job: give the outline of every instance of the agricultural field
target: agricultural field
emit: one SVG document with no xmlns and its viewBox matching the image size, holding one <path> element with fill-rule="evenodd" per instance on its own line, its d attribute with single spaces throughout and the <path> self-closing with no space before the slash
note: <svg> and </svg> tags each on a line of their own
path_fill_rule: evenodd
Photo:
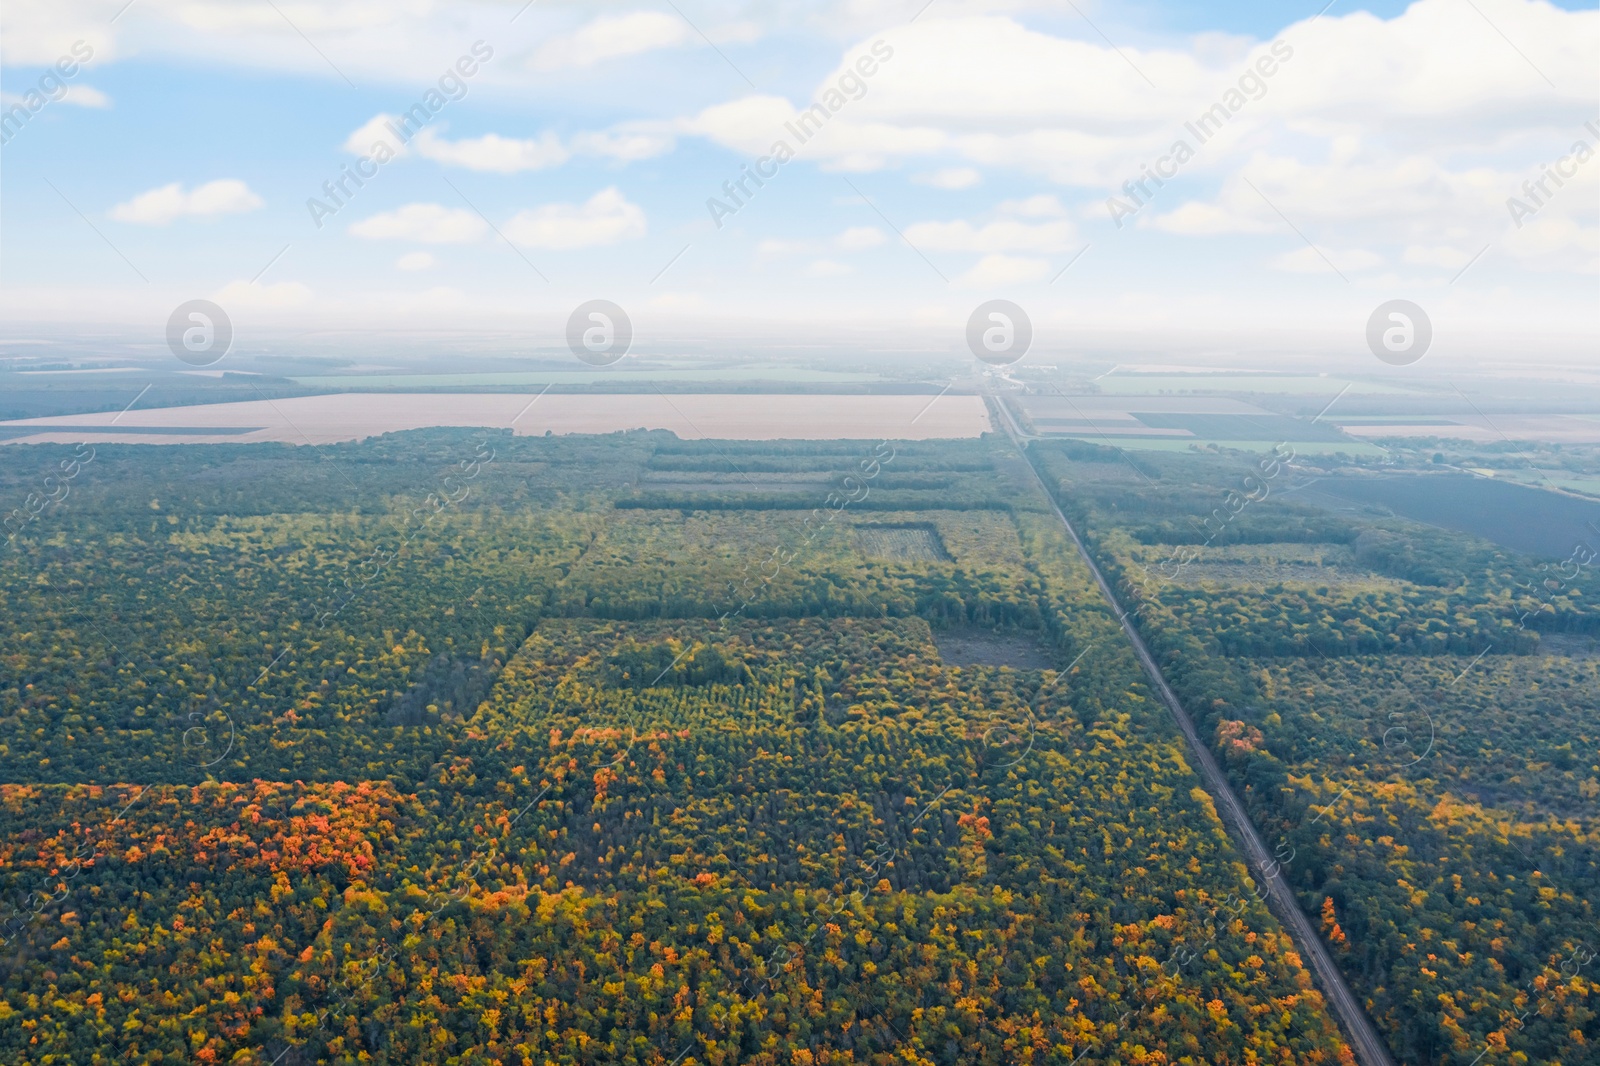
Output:
<svg viewBox="0 0 1600 1066">
<path fill-rule="evenodd" d="M 896 437 L 914 439 L 975 437 L 990 429 L 987 412 L 979 396 L 910 394 L 868 395 L 692 393 L 670 395 L 654 390 L 637 394 L 586 394 L 426 392 L 347 392 L 170 407 L 142 407 L 99 414 L 76 414 L 0 422 L 0 443 L 255 443 L 324 444 L 358 440 L 411 429 L 490 426 L 526 435 L 602 434 L 640 429 L 667 430 L 684 439 L 815 439 Z"/>
<path fill-rule="evenodd" d="M 1264 905 L 1171 717 L 1153 696 L 1117 621 L 1015 448 L 992 435 L 967 440 L 687 441 L 662 431 L 552 437 L 440 428 L 304 449 L 277 444 L 14 446 L 0 488 L 19 502 L 74 463 L 57 499 L 13 514 L 0 570 L 0 797 L 11 831 L 0 846 L 0 1058 L 27 1063 L 1017 1063 L 1350 1063 L 1352 1054 L 1296 946 Z"/>
<path fill-rule="evenodd" d="M 1419 475 L 1410 473 L 1386 477 L 1369 476 L 1320 478 L 1310 487 L 1312 492 L 1360 505 L 1386 509 L 1399 516 L 1478 536 L 1514 550 L 1539 556 L 1564 558 L 1578 542 L 1600 539 L 1600 502 L 1564 494 L 1541 477 L 1529 476 L 1522 485 L 1509 480 L 1462 474 Z"/>
<path fill-rule="evenodd" d="M 1582 502 L 1536 490 L 1474 481 L 1518 496 L 1516 510 L 1487 512 L 1474 528 L 1505 543 L 1509 526 L 1522 524 L 1530 555 L 1455 528 L 1444 514 L 1429 526 L 1379 508 L 1335 509 L 1300 502 L 1325 472 L 1275 449 L 1242 454 L 1139 457 L 1137 474 L 1114 448 L 1039 442 L 1031 453 L 1055 495 L 1079 528 L 1263 836 L 1278 852 L 1282 876 L 1317 922 L 1352 990 L 1361 997 L 1398 1062 L 1455 1066 L 1481 1061 L 1566 1065 L 1599 1061 L 1596 907 L 1600 902 L 1600 678 L 1592 650 L 1600 632 L 1593 532 L 1555 538 L 1544 517 Z M 1433 497 L 1418 492 L 1404 512 L 1429 506 Z"/>
</svg>

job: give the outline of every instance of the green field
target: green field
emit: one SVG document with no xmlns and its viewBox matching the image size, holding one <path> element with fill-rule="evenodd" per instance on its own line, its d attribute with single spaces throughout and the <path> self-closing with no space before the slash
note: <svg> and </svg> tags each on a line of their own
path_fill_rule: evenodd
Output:
<svg viewBox="0 0 1600 1066">
<path fill-rule="evenodd" d="M 1098 445 L 1136 451 L 1177 452 L 1192 452 L 1196 446 L 1203 447 L 1210 446 L 1255 454 L 1270 451 L 1270 447 L 1259 440 L 1217 440 L 1190 438 L 1167 438 L 1111 437 L 1085 434 L 1053 439 L 1072 439 Z M 1376 457 L 1386 454 L 1386 450 L 1376 445 L 1358 441 L 1288 441 L 1298 455 L 1336 455 Z"/>
<path fill-rule="evenodd" d="M 1279 394 L 1301 396 L 1325 395 L 1329 401 L 1347 385 L 1351 386 L 1349 395 L 1396 395 L 1414 393 L 1413 389 L 1365 380 L 1318 376 L 1207 374 L 1182 375 L 1166 374 L 1112 374 L 1095 380 L 1102 392 L 1116 395 L 1207 394 Z"/>
</svg>

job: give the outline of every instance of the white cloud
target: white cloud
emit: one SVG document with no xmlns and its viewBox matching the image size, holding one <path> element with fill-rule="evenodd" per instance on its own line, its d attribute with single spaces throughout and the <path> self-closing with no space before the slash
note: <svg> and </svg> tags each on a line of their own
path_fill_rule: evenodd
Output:
<svg viewBox="0 0 1600 1066">
<path fill-rule="evenodd" d="M 816 242 L 806 241 L 792 241 L 773 239 L 764 239 L 758 243 L 756 251 L 759 256 L 777 256 L 806 253 L 817 250 Z"/>
<path fill-rule="evenodd" d="M 1039 194 L 1024 199 L 1004 201 L 998 207 L 999 213 L 1017 215 L 1025 217 L 1066 217 L 1068 212 L 1055 195 Z"/>
<path fill-rule="evenodd" d="M 1525 267 L 1541 271 L 1569 271 L 1586 274 L 1600 273 L 1600 228 L 1592 220 L 1586 223 L 1554 212 L 1542 213 L 1510 233 L 1505 242 L 1505 249 Z M 1591 192 L 1589 202 L 1594 199 Z"/>
<path fill-rule="evenodd" d="M 344 150 L 353 154 L 364 156 L 375 154 L 379 145 L 385 146 L 391 154 L 397 156 L 405 154 L 406 146 L 393 130 L 399 126 L 399 117 L 388 113 L 380 113 L 352 133 L 343 144 Z"/>
<path fill-rule="evenodd" d="M 1170 213 L 1149 218 L 1149 226 L 1172 233 L 1193 236 L 1208 236 L 1236 233 L 1270 233 L 1272 228 L 1263 221 L 1227 210 L 1216 205 L 1192 201 L 1182 204 Z"/>
<path fill-rule="evenodd" d="M 1397 255 L 1408 245 L 1436 244 L 1441 237 L 1481 245 L 1506 228 L 1505 195 L 1515 187 L 1515 175 L 1484 166 L 1455 171 L 1433 157 L 1366 153 L 1340 163 L 1312 162 L 1258 153 L 1239 175 L 1226 180 L 1211 202 L 1190 201 L 1165 214 L 1148 218 L 1148 225 L 1170 232 L 1201 236 L 1237 233 L 1277 233 L 1293 238 L 1290 223 L 1315 242 L 1393 245 Z"/>
<path fill-rule="evenodd" d="M 277 11 L 278 4 L 235 0 L 184 0 L 184 2 L 163 4 L 176 20 L 197 29 L 250 36 L 266 31 L 298 37 L 296 30 L 310 34 L 360 34 L 386 29 L 401 29 L 427 15 L 436 6 L 426 0 L 304 0 L 289 7 L 295 25 L 287 26 Z"/>
<path fill-rule="evenodd" d="M 708 28 L 708 37 L 716 44 L 749 44 L 761 39 L 765 34 L 765 28 L 757 21 L 746 19 L 726 23 Z"/>
<path fill-rule="evenodd" d="M 966 288 L 987 289 L 1000 288 L 1037 281 L 1049 272 L 1049 263 L 1041 259 L 992 254 L 985 256 L 970 270 L 956 279 L 956 283 Z"/>
<path fill-rule="evenodd" d="M 835 245 L 843 251 L 860 251 L 880 246 L 886 241 L 886 236 L 880 229 L 870 226 L 848 228 L 834 239 Z"/>
<path fill-rule="evenodd" d="M 79 83 L 68 84 L 68 86 L 61 100 L 66 103 L 88 108 L 105 108 L 110 106 L 111 100 L 105 93 L 88 85 Z"/>
<path fill-rule="evenodd" d="M 1172 95 L 1198 89 L 1205 71 L 1194 59 L 1177 51 L 1149 53 L 1138 60 L 1166 92 L 1154 92 L 1109 48 L 1032 31 L 1004 17 L 962 17 L 923 20 L 895 31 L 890 59 L 874 58 L 880 65 L 861 98 L 847 101 L 799 151 L 814 162 L 856 169 L 882 167 L 897 159 L 954 154 L 982 167 L 996 165 L 1092 174 L 1094 161 L 1108 159 L 1134 135 L 1171 121 Z M 790 100 L 769 96 L 750 96 L 705 110 L 686 122 L 687 129 L 745 153 L 764 152 L 797 112 Z M 872 56 L 870 41 L 849 49 L 838 67 L 820 80 L 812 95 L 820 99 L 862 56 Z M 948 187 L 963 187 L 974 176 L 950 167 Z"/>
<path fill-rule="evenodd" d="M 764 239 L 758 243 L 756 251 L 759 256 L 768 257 L 803 254 L 814 254 L 826 251 L 830 248 L 842 251 L 863 251 L 883 245 L 887 238 L 881 230 L 872 226 L 848 227 L 830 240 L 805 240 Z"/>
<path fill-rule="evenodd" d="M 372 239 L 401 239 L 431 244 L 472 242 L 487 232 L 487 225 L 476 213 L 465 209 L 448 208 L 436 203 L 411 203 L 393 211 L 378 214 L 352 224 L 348 229 L 352 235 Z"/>
<path fill-rule="evenodd" d="M 523 4 L 454 4 L 431 0 L 217 0 L 140 0 L 112 23 L 124 0 L 12 0 L 3 6 L 4 32 L 0 37 L 6 67 L 55 63 L 80 38 L 92 45 L 95 63 L 113 59 L 121 51 L 134 51 L 148 61 L 188 64 L 222 55 L 234 66 L 344 84 L 319 51 L 358 85 L 391 87 L 405 92 L 434 83 L 449 63 L 479 36 L 496 54 L 472 80 L 515 84 L 524 88 L 542 78 L 516 68 L 523 46 L 505 37 L 506 22 Z M 536 42 L 570 41 L 579 49 L 570 56 L 596 62 L 603 53 L 653 47 L 662 40 L 697 41 L 684 23 L 668 23 L 670 13 L 646 12 L 642 22 L 626 14 L 613 15 L 572 32 L 573 5 L 535 4 L 517 18 L 515 37 Z M 775 20 L 762 12 L 762 25 L 736 21 L 723 26 L 700 23 L 717 42 L 753 39 Z M 620 30 L 606 30 L 607 22 L 621 22 Z M 572 66 L 554 49 L 561 66 Z"/>
<path fill-rule="evenodd" d="M 1123 45 L 1122 54 L 1096 41 L 1056 37 L 991 14 L 925 18 L 895 31 L 893 52 L 860 100 L 847 102 L 799 152 L 817 166 L 868 168 L 955 156 L 977 170 L 1011 169 L 1110 193 L 1185 137 L 1198 152 L 1186 171 L 1237 170 L 1240 152 L 1304 150 L 1336 171 L 1354 158 L 1413 154 L 1443 160 L 1465 175 L 1468 154 L 1514 150 L 1531 164 L 1563 143 L 1530 144 L 1535 131 L 1577 130 L 1592 113 L 1593 54 L 1600 49 L 1600 12 L 1562 10 L 1540 0 L 1497 0 L 1486 9 L 1495 26 L 1522 46 L 1559 90 L 1553 90 L 1473 9 L 1454 0 L 1415 0 L 1401 15 L 1385 20 L 1364 12 L 1302 20 L 1281 32 L 1283 59 L 1262 42 L 1245 52 L 1239 39 L 1191 42 L 1187 47 Z M 783 98 L 751 95 L 704 110 L 685 121 L 685 129 L 747 154 L 766 151 L 795 107 Z M 1184 125 L 1226 98 L 1240 103 L 1220 133 L 1200 145 Z M 819 81 L 813 96 L 830 86 L 867 48 L 865 41 L 847 50 L 839 67 Z M 1249 72 L 1246 91 L 1227 97 L 1261 57 L 1272 57 L 1272 78 Z"/>
<path fill-rule="evenodd" d="M 428 269 L 434 266 L 436 262 L 435 257 L 430 253 L 423 251 L 415 251 L 401 256 L 396 263 L 397 268 L 404 271 L 419 271 Z"/>
<path fill-rule="evenodd" d="M 226 179 L 206 183 L 188 191 L 178 182 L 150 190 L 112 208 L 110 215 L 115 220 L 128 223 L 151 225 L 165 225 L 182 216 L 209 217 L 224 214 L 247 212 L 262 207 L 264 202 L 242 180 Z"/>
<path fill-rule="evenodd" d="M 1471 253 L 1448 246 L 1429 246 L 1411 245 L 1405 248 L 1402 258 L 1404 262 L 1411 265 L 1432 266 L 1452 270 L 1461 268 L 1472 259 Z"/>
<path fill-rule="evenodd" d="M 101 91 L 85 84 L 69 82 L 62 85 L 58 78 L 47 87 L 41 88 L 38 81 L 26 86 L 23 93 L 0 92 L 0 106 L 7 109 L 22 108 L 25 113 L 36 113 L 49 103 L 55 101 L 84 108 L 101 109 L 111 106 L 111 98 Z M 14 114 L 8 121 L 14 129 L 17 119 Z M 52 71 L 49 77 L 56 77 Z"/>
<path fill-rule="evenodd" d="M 646 218 L 642 209 L 626 199 L 618 189 L 612 186 L 596 194 L 583 204 L 553 203 L 520 212 L 504 227 L 508 238 L 516 243 L 531 247 L 564 250 L 607 245 L 644 236 L 647 230 Z"/>
<path fill-rule="evenodd" d="M 675 147 L 676 139 L 670 125 L 656 122 L 631 122 L 620 124 L 608 130 L 575 134 L 571 140 L 571 148 L 576 153 L 606 157 L 622 162 L 632 162 L 656 157 L 670 151 Z"/>
<path fill-rule="evenodd" d="M 805 272 L 808 277 L 817 278 L 825 278 L 838 276 L 851 273 L 853 268 L 847 264 L 827 259 L 818 259 L 809 264 Z"/>
<path fill-rule="evenodd" d="M 682 120 L 679 124 L 684 132 L 703 136 L 725 146 L 752 156 L 764 155 L 778 137 L 788 135 L 783 126 L 795 117 L 797 112 L 787 99 L 778 96 L 759 95 L 743 97 L 733 101 L 708 107 L 695 116 Z"/>
<path fill-rule="evenodd" d="M 313 298 L 312 290 L 302 283 L 289 281 L 264 285 L 258 282 L 235 280 L 222 288 L 213 298 L 220 305 L 226 309 L 273 310 L 302 307 L 312 302 Z"/>
<path fill-rule="evenodd" d="M 1038 194 L 1026 198 L 1003 201 L 996 207 L 991 220 L 981 224 L 960 220 L 945 222 L 920 222 L 907 227 L 906 239 L 915 245 L 932 247 L 939 250 L 996 253 L 1014 251 L 1053 252 L 1077 245 L 1077 228 L 1068 217 L 1068 212 L 1055 195 Z"/>
<path fill-rule="evenodd" d="M 917 183 L 951 191 L 967 189 L 980 184 L 983 179 L 981 172 L 971 167 L 946 168 L 931 172 L 913 175 L 912 180 Z"/>
<path fill-rule="evenodd" d="M 374 155 L 382 145 L 395 157 L 413 154 L 446 165 L 478 171 L 509 173 L 541 169 L 565 163 L 572 155 L 553 132 L 546 132 L 536 139 L 517 139 L 490 133 L 479 137 L 448 140 L 435 128 L 423 127 L 403 141 L 395 131 L 400 127 L 400 119 L 393 114 L 380 113 L 350 135 L 342 145 L 346 151 L 359 155 Z"/>
<path fill-rule="evenodd" d="M 439 163 L 475 170 L 508 174 L 557 166 L 568 161 L 571 153 L 561 144 L 555 133 L 547 132 L 537 139 L 514 139 L 491 133 L 480 137 L 449 141 L 430 128 L 423 128 L 412 140 L 418 154 Z"/>
<path fill-rule="evenodd" d="M 640 11 L 627 14 L 599 16 L 570 35 L 558 37 L 545 44 L 533 57 L 531 64 L 537 70 L 553 70 L 588 67 L 604 61 L 677 46 L 689 40 L 691 31 L 682 19 L 661 12 Z"/>
<path fill-rule="evenodd" d="M 1012 218 L 1001 218 L 980 226 L 964 220 L 945 222 L 919 222 L 906 227 L 905 238 L 917 248 L 987 253 L 1017 251 L 1048 252 L 1062 251 L 1077 245 L 1077 229 L 1070 220 L 1063 219 L 1042 223 L 1031 223 Z"/>
<path fill-rule="evenodd" d="M 1158 93 L 1074 17 L 1059 23 L 1059 0 L 943 0 L 909 25 L 922 0 L 829 0 L 805 13 L 754 0 L 738 0 L 718 17 L 759 22 L 745 37 L 780 29 L 808 49 L 853 34 L 834 71 L 784 98 L 736 95 L 741 84 L 686 30 L 605 34 L 591 5 L 533 5 L 514 26 L 520 45 L 485 34 L 498 55 L 473 82 L 473 103 L 433 135 L 438 165 L 527 167 L 564 149 L 573 160 L 619 164 L 659 156 L 685 137 L 764 155 L 784 126 L 897 18 L 893 59 L 800 150 L 792 169 L 886 168 L 934 199 L 906 219 L 950 227 L 941 236 L 966 252 L 928 251 L 953 278 L 984 255 L 1048 259 L 1053 271 L 1086 240 L 1129 241 L 1129 256 L 1173 254 L 1180 267 L 1212 262 L 1250 269 L 1278 254 L 1307 254 L 1291 226 L 1231 175 L 1243 172 L 1320 248 L 1364 250 L 1387 261 L 1359 280 L 1390 269 L 1405 280 L 1443 280 L 1459 269 L 1445 264 L 1492 243 L 1492 249 L 1452 292 L 1476 294 L 1494 280 L 1516 290 L 1518 270 L 1593 270 L 1597 241 L 1594 185 L 1565 189 L 1521 230 L 1507 217 L 1505 199 L 1569 147 L 1593 112 L 1593 58 L 1600 50 L 1600 14 L 1542 0 L 1476 0 L 1491 24 L 1459 0 L 1411 0 L 1392 18 L 1341 8 L 1282 27 L 1294 53 L 1260 99 L 1249 100 L 1137 217 L 1134 224 L 1191 237 L 1187 242 L 1152 233 L 1113 235 L 1103 200 L 1163 153 L 1267 45 L 1232 39 L 1113 33 L 1128 59 L 1160 86 Z M 143 62 L 185 69 L 198 57 L 224 55 L 242 71 L 266 69 L 335 86 L 343 83 L 265 0 L 141 0 L 111 27 L 101 0 L 13 0 L 5 8 L 5 59 L 53 62 L 74 39 L 90 40 L 98 63 L 133 44 Z M 389 92 L 385 106 L 398 111 L 434 81 L 470 26 L 495 12 L 430 0 L 295 0 L 283 10 L 357 83 Z M 1030 190 L 1048 185 L 1070 206 L 1082 236 L 1060 252 L 1032 249 L 997 226 L 1050 224 L 1063 215 L 979 209 L 933 189 Z M 1226 276 L 1200 268 L 1139 275 L 1137 299 L 1177 312 L 1180 276 L 1195 301 L 1207 285 L 1226 292 Z M 591 51 L 547 58 L 593 63 L 586 73 L 549 75 L 518 64 L 559 33 L 573 43 L 588 31 Z M 834 210 L 804 249 L 789 249 L 796 273 L 821 256 L 856 261 L 831 243 L 841 229 L 870 215 Z M 575 125 L 532 124 L 501 108 L 536 99 L 539 114 L 604 115 Z M 890 279 L 864 270 L 839 291 L 866 303 L 889 291 Z M 692 200 L 651 219 L 657 231 L 706 220 Z M 1539 293 L 1557 305 L 1577 290 L 1541 277 Z M 625 24 L 641 0 L 599 9 Z M 1285 291 L 1321 289 L 1281 275 L 1268 281 Z M 565 192 L 528 195 L 521 204 L 584 197 Z M 717 64 L 725 81 L 703 83 L 696 72 Z M 998 12 L 1025 8 L 1051 14 L 1011 20 Z M 1255 234 L 1251 241 L 1201 241 L 1216 234 Z M 741 51 L 731 57 L 766 86 Z M 320 311 L 336 298 L 319 287 Z M 422 159 L 415 138 L 404 154 Z"/>
<path fill-rule="evenodd" d="M 103 7 L 78 0 L 14 0 L 6 5 L 3 30 L 0 36 L 4 65 L 10 67 L 44 66 L 52 65 L 62 58 L 92 59 L 98 62 L 113 58 L 116 52 L 115 39 Z M 75 54 L 72 50 L 75 42 L 82 42 Z"/>
<path fill-rule="evenodd" d="M 657 157 L 675 148 L 675 125 L 652 120 L 622 123 L 605 130 L 575 133 L 566 144 L 555 132 L 547 130 L 536 137 L 516 138 L 494 133 L 454 140 L 446 139 L 438 129 L 425 127 L 410 136 L 407 144 L 394 132 L 400 122 L 396 115 L 381 112 L 354 132 L 344 141 L 343 149 L 355 155 L 372 156 L 382 144 L 393 157 L 414 155 L 445 165 L 486 172 L 511 173 L 544 169 L 565 164 L 576 154 L 609 158 L 625 163 Z"/>
<path fill-rule="evenodd" d="M 1333 273 L 1336 268 L 1339 273 L 1353 273 L 1372 269 L 1385 263 L 1382 256 L 1364 249 L 1342 249 L 1304 246 L 1272 258 L 1271 265 L 1276 269 L 1296 273 Z"/>
</svg>

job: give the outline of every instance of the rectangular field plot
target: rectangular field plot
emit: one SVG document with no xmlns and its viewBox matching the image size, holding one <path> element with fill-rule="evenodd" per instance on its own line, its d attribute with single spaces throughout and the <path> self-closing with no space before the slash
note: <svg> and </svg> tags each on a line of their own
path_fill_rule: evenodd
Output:
<svg viewBox="0 0 1600 1066">
<path fill-rule="evenodd" d="M 1341 545 L 1266 544 L 1209 547 L 1164 545 L 1143 546 L 1137 556 L 1153 578 L 1187 586 L 1211 584 L 1253 586 L 1259 589 L 1276 585 L 1322 587 L 1349 586 L 1397 588 L 1407 583 L 1379 574 L 1358 562 L 1349 548 Z"/>
<path fill-rule="evenodd" d="M 445 427 L 513 428 L 518 435 L 602 434 L 643 428 L 671 430 L 684 440 L 711 438 L 743 440 L 877 440 L 892 429 L 901 439 L 974 438 L 992 429 L 980 396 L 944 395 L 932 401 L 920 395 L 732 394 L 679 394 L 673 398 L 644 394 L 579 394 L 530 406 L 530 396 L 518 393 L 351 393 L 132 410 L 123 416 L 110 412 L 0 422 L 4 443 L 78 442 L 195 443 L 274 441 L 299 445 L 352 441 L 411 429 Z"/>
<path fill-rule="evenodd" d="M 1003 666 L 1021 670 L 1043 670 L 1055 667 L 1054 658 L 1039 633 L 1028 631 L 1005 631 L 972 627 L 934 631 L 933 637 L 941 659 L 947 666 Z"/>
<path fill-rule="evenodd" d="M 931 525 L 856 525 L 855 538 L 858 549 L 869 558 L 901 562 L 950 562 L 951 557 L 944 547 L 937 530 Z"/>
</svg>

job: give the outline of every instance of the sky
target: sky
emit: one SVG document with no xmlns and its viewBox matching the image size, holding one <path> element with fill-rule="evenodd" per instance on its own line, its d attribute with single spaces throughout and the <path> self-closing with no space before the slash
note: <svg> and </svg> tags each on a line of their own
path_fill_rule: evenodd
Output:
<svg viewBox="0 0 1600 1066">
<path fill-rule="evenodd" d="M 1487 338 L 1534 356 L 1600 348 L 1600 15 L 1590 6 L 1515 0 L 1419 0 L 1415 3 L 1174 3 L 1157 0 L 662 0 L 658 3 L 455 3 L 403 0 L 11 0 L 0 15 L 5 144 L 0 150 L 0 310 L 16 330 L 114 325 L 158 341 L 173 308 L 194 297 L 216 300 L 241 328 L 524 329 L 555 342 L 572 307 L 602 297 L 627 309 L 639 334 L 731 329 L 778 337 L 787 329 L 959 330 L 977 303 L 998 297 L 1018 302 L 1048 335 L 1332 336 L 1359 345 L 1372 309 L 1395 298 L 1425 307 L 1442 346 Z"/>
</svg>

